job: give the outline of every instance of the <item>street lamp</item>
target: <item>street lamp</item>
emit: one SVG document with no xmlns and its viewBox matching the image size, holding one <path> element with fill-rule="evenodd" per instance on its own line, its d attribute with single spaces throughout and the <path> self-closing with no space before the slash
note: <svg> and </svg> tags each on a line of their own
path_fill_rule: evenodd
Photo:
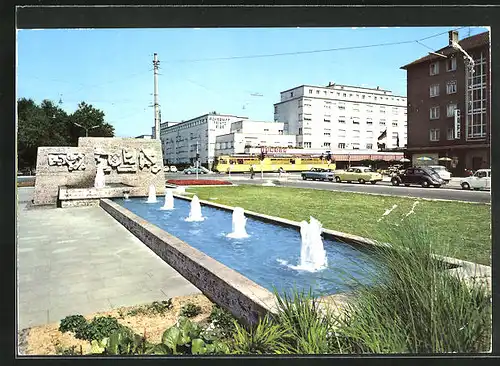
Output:
<svg viewBox="0 0 500 366">
<path fill-rule="evenodd" d="M 87 138 L 88 136 L 88 131 L 96 128 L 100 127 L 100 125 L 96 125 L 88 128 L 81 125 L 75 122 L 72 123 L 84 129 L 85 129 L 86 135 Z"/>
</svg>

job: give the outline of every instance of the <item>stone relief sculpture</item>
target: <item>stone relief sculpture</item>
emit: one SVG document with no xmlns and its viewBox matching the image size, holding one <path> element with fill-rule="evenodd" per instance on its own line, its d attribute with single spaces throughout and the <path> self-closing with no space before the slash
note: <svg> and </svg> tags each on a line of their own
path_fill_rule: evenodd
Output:
<svg viewBox="0 0 500 366">
<path fill-rule="evenodd" d="M 122 164 L 118 165 L 117 167 L 117 171 L 120 172 L 136 172 L 137 170 L 137 154 L 135 149 L 122 149 Z"/>
<path fill-rule="evenodd" d="M 68 171 L 81 170 L 85 170 L 85 165 L 84 160 L 85 154 L 81 153 L 64 153 L 60 154 L 54 153 L 56 154 L 48 154 L 48 166 L 68 166 Z"/>
<path fill-rule="evenodd" d="M 116 167 L 122 164 L 121 154 L 119 153 L 113 153 L 108 156 L 108 164 L 112 167 Z"/>
<path fill-rule="evenodd" d="M 161 169 L 161 168 L 157 163 L 157 158 L 155 153 L 154 150 L 148 149 L 141 149 L 139 156 L 139 167 L 142 171 L 145 168 L 150 168 L 153 174 L 157 174 Z"/>
</svg>

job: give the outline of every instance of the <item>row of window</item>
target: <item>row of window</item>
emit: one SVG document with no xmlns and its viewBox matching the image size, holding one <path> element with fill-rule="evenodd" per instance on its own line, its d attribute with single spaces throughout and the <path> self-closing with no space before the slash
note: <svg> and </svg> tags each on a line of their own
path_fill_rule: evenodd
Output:
<svg viewBox="0 0 500 366">
<path fill-rule="evenodd" d="M 440 118 L 440 106 L 434 106 L 429 109 L 430 114 L 430 118 L 431 120 L 435 120 Z M 454 117 L 455 113 L 455 111 L 457 108 L 457 104 L 453 103 L 451 103 L 446 106 L 447 113 L 447 117 Z"/>
<path fill-rule="evenodd" d="M 361 99 L 370 99 L 373 97 L 374 100 L 379 100 L 377 99 L 383 100 L 385 97 L 385 100 L 400 101 L 404 101 L 404 99 L 403 98 L 383 96 L 379 96 L 368 94 L 367 96 L 366 94 L 339 92 L 335 92 L 331 90 L 330 91 L 326 90 L 323 90 L 323 95 L 325 96 L 329 94 L 332 95 L 340 96 L 345 97 L 352 97 L 354 96 L 359 99 L 361 96 Z M 316 91 L 316 95 L 320 95 L 322 91 L 318 90 L 314 90 Z M 313 89 L 309 89 L 308 92 L 311 96 L 313 93 Z M 290 97 L 294 96 L 293 92 L 290 92 Z M 385 91 L 384 94 L 386 93 Z"/>
<path fill-rule="evenodd" d="M 440 141 L 440 130 L 439 128 L 429 129 L 429 137 L 430 141 Z M 455 139 L 455 132 L 454 128 L 448 128 L 447 131 L 447 140 L 451 140 Z"/>
<path fill-rule="evenodd" d="M 299 114 L 299 121 L 311 121 L 311 118 L 305 117 L 302 120 L 302 114 Z M 352 124 L 355 125 L 360 125 L 361 121 L 358 119 L 352 119 Z M 340 118 L 336 121 L 340 124 L 346 124 L 346 119 L 344 118 Z M 382 118 L 379 122 L 379 125 L 384 126 L 386 125 L 386 121 Z M 392 127 L 398 127 L 399 125 L 398 121 L 393 121 L 392 123 Z M 366 124 L 369 125 L 373 125 L 373 121 L 371 120 L 366 120 Z M 326 119 L 326 118 L 322 121 L 326 123 L 331 123 L 331 119 Z M 403 125 L 405 128 L 407 125 L 405 122 Z"/>
<path fill-rule="evenodd" d="M 451 80 L 446 83 L 446 92 L 448 95 L 451 94 L 455 94 L 457 91 L 457 85 L 456 80 Z M 431 98 L 436 97 L 440 95 L 440 84 L 431 84 L 429 88 L 429 94 Z"/>
<path fill-rule="evenodd" d="M 310 148 L 311 148 L 311 142 L 304 142 L 303 144 L 299 143 L 299 147 Z M 339 149 L 345 149 L 346 147 L 346 142 L 342 142 L 337 145 Z M 358 143 L 352 143 L 352 148 L 355 149 L 353 150 L 360 149 L 360 144 Z M 369 150 L 373 149 L 373 145 L 372 143 L 368 143 L 365 145 L 367 150 Z M 323 147 L 328 148 L 332 147 L 330 142 L 323 142 Z"/>
<path fill-rule="evenodd" d="M 457 61 L 456 57 L 452 56 L 446 60 L 446 71 L 448 72 L 455 71 L 457 67 Z M 439 69 L 440 63 L 441 62 L 438 61 L 431 63 L 429 67 L 429 75 L 431 76 L 438 75 L 440 70 Z"/>
</svg>

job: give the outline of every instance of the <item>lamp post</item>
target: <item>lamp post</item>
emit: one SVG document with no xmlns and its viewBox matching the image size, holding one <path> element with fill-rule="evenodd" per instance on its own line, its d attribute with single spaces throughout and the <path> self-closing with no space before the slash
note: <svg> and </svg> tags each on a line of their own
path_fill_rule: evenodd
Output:
<svg viewBox="0 0 500 366">
<path fill-rule="evenodd" d="M 72 123 L 75 124 L 75 125 L 84 129 L 86 134 L 86 137 L 88 137 L 88 131 L 96 128 L 100 127 L 100 125 L 96 125 L 88 128 L 81 125 L 75 122 Z"/>
</svg>

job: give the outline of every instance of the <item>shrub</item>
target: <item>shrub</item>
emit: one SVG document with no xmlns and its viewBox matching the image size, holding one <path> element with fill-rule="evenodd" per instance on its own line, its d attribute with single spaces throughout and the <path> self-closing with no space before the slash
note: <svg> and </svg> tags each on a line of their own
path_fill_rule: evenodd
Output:
<svg viewBox="0 0 500 366">
<path fill-rule="evenodd" d="M 150 304 L 146 305 L 130 310 L 127 314 L 132 316 L 141 315 L 149 315 L 164 314 L 172 308 L 172 300 L 168 299 L 160 302 L 156 301 Z"/>
<path fill-rule="evenodd" d="M 433 255 L 432 249 L 439 238 L 430 231 L 428 223 L 418 222 L 414 219 L 407 219 L 398 226 L 385 226 L 385 242 L 391 243 L 391 248 L 380 248 L 375 251 L 378 260 L 383 264 L 375 279 L 375 287 L 356 289 L 356 299 L 347 307 L 344 318 L 339 318 L 340 326 L 337 331 L 343 335 L 351 352 L 364 353 L 414 353 L 483 352 L 489 350 L 491 333 L 491 296 L 488 290 L 477 283 L 467 283 L 447 270 L 446 266 Z"/>
<path fill-rule="evenodd" d="M 63 333 L 67 332 L 71 332 L 75 333 L 79 330 L 83 328 L 87 325 L 87 320 L 81 315 L 70 315 L 72 316 L 68 316 L 61 320 L 59 328 L 59 331 Z"/>
<path fill-rule="evenodd" d="M 180 315 L 185 317 L 190 318 L 194 317 L 200 314 L 202 310 L 201 307 L 192 303 L 187 303 L 186 305 L 182 306 L 180 313 Z"/>
<path fill-rule="evenodd" d="M 333 318 L 327 309 L 321 309 L 318 301 L 313 295 L 311 291 L 307 293 L 294 290 L 291 296 L 285 294 L 281 297 L 276 293 L 278 310 L 275 320 L 285 331 L 284 336 L 287 346 L 293 353 L 304 354 L 325 354 L 330 353 L 331 347 L 330 336 L 333 332 Z"/>
<path fill-rule="evenodd" d="M 233 342 L 231 343 L 234 354 L 268 354 L 277 353 L 281 354 L 286 353 L 290 353 L 284 338 L 287 330 L 282 324 L 277 324 L 267 315 L 264 317 L 259 319 L 259 321 L 255 327 L 246 328 L 235 321 L 234 323 L 235 329 Z"/>
<path fill-rule="evenodd" d="M 222 338 L 228 337 L 234 332 L 235 328 L 234 322 L 235 320 L 234 316 L 226 310 L 216 305 L 214 305 L 210 314 L 209 319 L 211 323 L 216 331 L 214 333 L 218 336 Z"/>
</svg>

